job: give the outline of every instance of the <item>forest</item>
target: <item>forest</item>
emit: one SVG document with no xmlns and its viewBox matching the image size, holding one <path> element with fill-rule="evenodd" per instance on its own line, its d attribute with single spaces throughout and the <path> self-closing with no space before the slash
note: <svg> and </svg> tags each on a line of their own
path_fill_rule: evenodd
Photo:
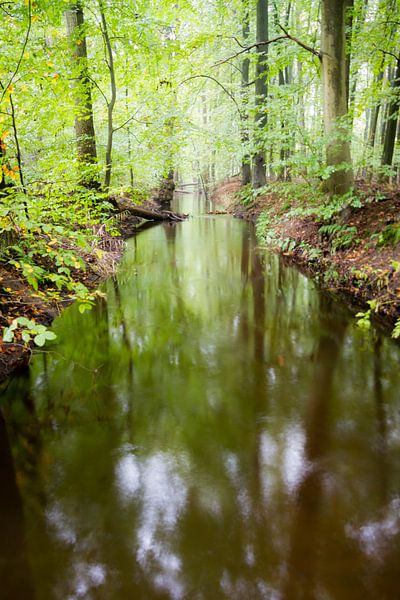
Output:
<svg viewBox="0 0 400 600">
<path fill-rule="evenodd" d="M 396 0 L 297 1 L 168 2 L 163 3 L 87 1 L 78 3 L 28 0 L 1 3 L 0 127 L 1 261 L 4 270 L 3 307 L 12 306 L 11 312 L 2 318 L 3 340 L 10 343 L 28 327 L 25 313 L 16 311 L 10 276 L 23 279 L 43 303 L 61 301 L 66 295 L 79 301 L 82 312 L 92 306 L 95 298 L 84 282 L 85 262 L 106 262 L 104 248 L 118 247 L 119 225 L 130 201 L 132 207 L 152 198 L 170 201 L 173 188 L 194 177 L 207 196 L 229 178 L 235 179 L 234 197 L 244 208 L 255 207 L 251 218 L 259 217 L 259 231 L 263 241 L 286 253 L 300 252 L 302 262 L 355 247 L 373 236 L 375 261 L 357 260 L 350 277 L 353 290 L 372 280 L 372 289 L 358 296 L 367 309 L 360 322 L 368 327 L 370 313 L 384 312 L 396 323 L 399 264 L 396 247 L 400 239 L 396 190 L 400 175 L 398 151 L 400 93 L 399 16 Z M 312 219 L 317 225 L 317 243 L 307 231 L 295 237 L 274 230 L 276 212 L 285 219 Z M 357 229 L 352 212 L 366 208 Z M 336 278 L 346 278 L 339 268 L 331 270 Z M 52 334 L 41 327 L 39 341 Z M 371 229 L 368 223 L 377 219 L 384 224 Z M 382 258 L 382 246 L 390 255 Z M 25 331 L 25 343 L 33 336 Z"/>
<path fill-rule="evenodd" d="M 391 600 L 399 597 L 400 519 L 400 413 L 399 409 L 400 311 L 400 5 L 395 0 L 0 0 L 0 596 L 6 600 L 124 599 L 159 600 Z"/>
<path fill-rule="evenodd" d="M 80 301 L 83 310 L 93 302 L 93 296 L 75 274 L 84 267 L 82 253 L 93 252 L 100 231 L 118 235 L 111 198 L 126 192 L 135 203 L 144 201 L 154 189 L 171 189 L 193 173 L 207 192 L 219 181 L 241 173 L 241 202 L 250 204 L 267 192 L 271 182 L 289 184 L 276 188 L 288 209 L 314 214 L 317 203 L 327 235 L 348 247 L 356 237 L 354 226 L 332 222 L 332 217 L 349 207 L 361 205 L 356 182 L 363 181 L 363 199 L 385 199 L 385 183 L 395 188 L 399 177 L 399 162 L 397 154 L 400 64 L 397 2 L 393 0 L 369 1 L 269 1 L 159 3 L 86 1 L 77 3 L 28 0 L 21 2 L 2 2 L 0 130 L 2 263 L 22 276 L 44 300 L 57 298 L 63 289 Z M 400 238 L 397 218 L 385 207 L 390 221 L 379 237 L 394 246 Z M 286 197 L 305 197 L 302 207 L 293 207 Z M 389 267 L 397 273 L 397 261 Z"/>
</svg>

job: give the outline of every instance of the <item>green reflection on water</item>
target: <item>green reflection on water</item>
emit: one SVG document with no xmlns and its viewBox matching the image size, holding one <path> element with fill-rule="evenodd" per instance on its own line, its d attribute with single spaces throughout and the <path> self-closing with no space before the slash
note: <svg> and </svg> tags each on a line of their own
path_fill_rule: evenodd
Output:
<svg viewBox="0 0 400 600">
<path fill-rule="evenodd" d="M 312 283 L 272 255 L 257 252 L 253 231 L 247 224 L 228 218 L 200 216 L 184 224 L 158 226 L 131 240 L 117 278 L 106 283 L 107 301 L 101 301 L 91 313 L 82 315 L 72 306 L 57 322 L 58 346 L 35 358 L 29 373 L 10 383 L 1 402 L 8 430 L 1 428 L 3 519 L 9 525 L 0 550 L 2 572 L 10 573 L 10 564 L 18 565 L 4 588 L 11 598 L 165 598 L 228 599 L 396 598 L 399 557 L 400 457 L 400 420 L 397 390 L 399 351 L 389 340 L 378 338 L 367 345 L 341 308 L 317 293 Z"/>
</svg>

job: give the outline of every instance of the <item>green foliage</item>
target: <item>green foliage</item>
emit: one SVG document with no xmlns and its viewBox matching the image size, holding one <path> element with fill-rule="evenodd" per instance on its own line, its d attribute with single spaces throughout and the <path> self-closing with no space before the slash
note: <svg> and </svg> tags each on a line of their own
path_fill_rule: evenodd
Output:
<svg viewBox="0 0 400 600">
<path fill-rule="evenodd" d="M 400 317 L 396 322 L 394 328 L 392 332 L 392 338 L 397 339 L 399 339 L 400 337 Z"/>
<path fill-rule="evenodd" d="M 377 242 L 379 246 L 391 245 L 393 246 L 397 245 L 400 241 L 400 223 L 393 223 L 395 224 L 390 224 L 386 226 L 378 236 L 378 242 Z"/>
<path fill-rule="evenodd" d="M 357 228 L 354 226 L 344 225 L 340 225 L 336 223 L 333 223 L 324 225 L 319 228 L 319 233 L 320 237 L 328 236 L 331 248 L 334 253 L 339 250 L 347 249 L 359 240 L 355 237 L 357 234 Z"/>
<path fill-rule="evenodd" d="M 318 248 L 312 246 L 303 240 L 301 243 L 300 241 L 299 247 L 303 252 L 307 258 L 308 261 L 312 262 L 318 260 L 322 255 L 322 251 Z"/>
<path fill-rule="evenodd" d="M 357 326 L 364 331 L 368 331 L 371 327 L 371 317 L 373 313 L 379 310 L 380 305 L 378 300 L 372 300 L 367 302 L 370 308 L 366 311 L 359 312 L 356 314 L 357 322 Z"/>
<path fill-rule="evenodd" d="M 28 319 L 24 317 L 19 317 L 14 319 L 9 327 L 3 329 L 3 342 L 10 343 L 14 341 L 17 333 L 20 333 L 22 339 L 25 344 L 29 344 L 30 341 L 33 341 L 35 345 L 41 347 L 45 345 L 46 341 L 51 341 L 57 338 L 56 333 L 49 331 L 47 327 L 36 323 L 35 319 Z"/>
<path fill-rule="evenodd" d="M 271 224 L 271 219 L 270 215 L 268 211 L 262 211 L 257 220 L 256 227 L 256 234 L 258 238 L 263 239 L 265 236 L 269 227 Z"/>
<path fill-rule="evenodd" d="M 260 188 L 254 189 L 252 188 L 251 184 L 248 184 L 242 187 L 241 187 L 239 191 L 235 194 L 242 204 L 246 207 L 250 206 L 258 197 L 268 192 L 270 187 L 264 186 Z"/>
<path fill-rule="evenodd" d="M 328 285 L 336 283 L 339 279 L 340 275 L 334 267 L 330 267 L 324 272 L 323 277 L 324 284 Z"/>
</svg>

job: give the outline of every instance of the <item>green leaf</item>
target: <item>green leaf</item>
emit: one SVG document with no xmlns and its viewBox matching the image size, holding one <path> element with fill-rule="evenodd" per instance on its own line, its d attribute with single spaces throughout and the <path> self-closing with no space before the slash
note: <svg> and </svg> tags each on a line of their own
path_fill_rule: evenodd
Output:
<svg viewBox="0 0 400 600">
<path fill-rule="evenodd" d="M 92 307 L 91 305 L 86 303 L 83 303 L 79 305 L 79 312 L 82 314 L 86 311 L 91 309 Z"/>
<path fill-rule="evenodd" d="M 37 346 L 42 347 L 43 347 L 46 341 L 46 337 L 45 333 L 40 333 L 34 337 L 34 342 Z"/>
<path fill-rule="evenodd" d="M 44 335 L 45 335 L 47 341 L 48 340 L 54 340 L 58 337 L 57 336 L 54 332 L 48 331 L 46 331 Z"/>
<path fill-rule="evenodd" d="M 27 331 L 23 331 L 22 334 L 22 338 L 25 343 L 29 343 L 30 339 L 31 341 L 31 336 Z"/>
<path fill-rule="evenodd" d="M 10 326 L 9 328 L 4 328 L 3 331 L 3 341 L 7 343 L 8 343 L 12 342 L 14 338 L 14 333 Z"/>
</svg>

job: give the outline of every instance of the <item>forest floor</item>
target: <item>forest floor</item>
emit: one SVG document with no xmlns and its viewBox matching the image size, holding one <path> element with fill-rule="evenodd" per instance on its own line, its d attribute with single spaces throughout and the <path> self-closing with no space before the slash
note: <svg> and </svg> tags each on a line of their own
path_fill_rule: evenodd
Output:
<svg viewBox="0 0 400 600">
<path fill-rule="evenodd" d="M 49 326 L 55 317 L 59 315 L 61 311 L 75 300 L 74 292 L 62 290 L 52 298 L 47 290 L 36 290 L 32 288 L 13 265 L 4 261 L 0 265 L 0 332 L 11 324 L 14 319 L 22 317 L 32 320 L 39 325 Z M 70 269 L 75 282 L 83 283 L 89 291 L 95 290 L 104 279 L 114 273 L 123 253 L 125 245 L 124 240 L 134 235 L 142 228 L 151 226 L 151 222 L 145 222 L 135 216 L 125 215 L 123 220 L 118 223 L 119 236 L 110 236 L 101 226 L 97 237 L 93 240 L 91 251 L 85 251 L 74 249 L 83 261 L 85 269 Z M 5 343 L 0 335 L 0 382 L 4 381 L 10 374 L 28 365 L 34 349 L 33 342 L 25 343 L 22 339 L 22 331 L 17 329 L 12 343 Z M 145 203 L 142 207 L 154 210 L 160 207 L 150 201 Z M 57 245 L 62 246 L 65 241 L 57 239 Z M 43 266 L 49 267 L 43 258 Z"/>
<path fill-rule="evenodd" d="M 314 191 L 307 191 L 307 186 L 274 182 L 266 186 L 266 192 L 254 199 L 246 199 L 244 205 L 239 178 L 231 178 L 220 185 L 212 193 L 213 200 L 224 207 L 235 216 L 257 223 L 257 231 L 261 245 L 265 245 L 280 253 L 287 262 L 294 264 L 307 274 L 315 279 L 320 287 L 329 291 L 366 314 L 359 324 L 368 329 L 371 318 L 379 323 L 390 333 L 400 317 L 400 188 L 358 182 L 350 206 L 332 215 L 332 200 L 326 198 L 321 211 L 321 197 L 317 207 Z"/>
</svg>

